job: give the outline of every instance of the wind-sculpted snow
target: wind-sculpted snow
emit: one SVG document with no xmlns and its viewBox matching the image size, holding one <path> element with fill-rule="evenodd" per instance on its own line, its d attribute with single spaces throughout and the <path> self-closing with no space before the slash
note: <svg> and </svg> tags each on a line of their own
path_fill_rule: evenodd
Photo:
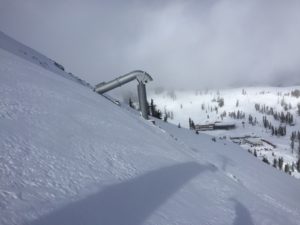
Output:
<svg viewBox="0 0 300 225">
<path fill-rule="evenodd" d="M 155 125 L 124 107 L 117 106 L 88 88 L 66 79 L 5 51 L 0 50 L 0 225 L 29 224 L 96 224 L 133 225 L 142 224 L 155 225 L 178 224 L 188 225 L 209 224 L 297 224 L 300 220 L 299 201 L 299 181 L 292 178 L 263 164 L 237 146 L 225 141 L 212 141 L 209 135 L 197 135 L 190 131 L 158 120 Z"/>
</svg>

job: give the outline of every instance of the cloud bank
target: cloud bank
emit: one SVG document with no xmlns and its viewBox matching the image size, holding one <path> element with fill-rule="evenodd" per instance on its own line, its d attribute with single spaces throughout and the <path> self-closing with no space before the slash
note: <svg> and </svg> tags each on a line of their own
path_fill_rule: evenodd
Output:
<svg viewBox="0 0 300 225">
<path fill-rule="evenodd" d="M 279 0 L 260 0 L 242 1 L 238 0 L 166 1 L 108 1 L 86 0 L 47 0 L 43 1 L 33 0 L 0 0 L 0 29 L 9 35 L 60 62 L 70 71 L 80 76 L 93 84 L 110 79 L 136 69 L 143 69 L 150 73 L 156 81 L 152 85 L 166 87 L 191 89 L 207 87 L 215 87 L 263 84 L 278 85 L 287 85 L 300 84 L 300 1 L 294 0 L 287 1 Z"/>
</svg>

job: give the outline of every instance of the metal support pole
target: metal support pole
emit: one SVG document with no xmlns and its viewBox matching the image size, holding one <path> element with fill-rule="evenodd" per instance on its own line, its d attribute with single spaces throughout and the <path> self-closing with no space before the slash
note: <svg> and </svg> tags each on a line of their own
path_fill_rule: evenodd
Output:
<svg viewBox="0 0 300 225">
<path fill-rule="evenodd" d="M 148 119 L 148 106 L 146 92 L 146 88 L 144 83 L 143 82 L 139 82 L 138 87 L 137 85 L 138 93 L 139 103 L 140 109 L 142 113 L 143 118 Z"/>
<path fill-rule="evenodd" d="M 153 80 L 151 76 L 146 72 L 141 70 L 135 70 L 108 82 L 103 82 L 96 85 L 94 89 L 97 93 L 102 94 L 120 86 L 136 79 L 139 83 L 137 87 L 138 91 L 138 95 L 139 101 L 140 110 L 142 113 L 143 118 L 148 119 L 148 105 L 147 100 L 145 83 L 146 83 Z"/>
</svg>

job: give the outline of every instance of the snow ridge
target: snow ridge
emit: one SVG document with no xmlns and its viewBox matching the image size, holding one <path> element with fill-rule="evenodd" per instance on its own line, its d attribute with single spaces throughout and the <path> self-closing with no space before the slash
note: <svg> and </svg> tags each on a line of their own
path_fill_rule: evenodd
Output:
<svg viewBox="0 0 300 225">
<path fill-rule="evenodd" d="M 78 77 L 70 72 L 69 73 L 65 71 L 65 69 L 62 65 L 55 61 L 45 56 L 31 48 L 23 44 L 8 36 L 0 30 L 0 48 L 1 48 L 26 60 L 39 66 L 40 66 L 45 69 L 60 75 L 68 79 L 76 82 L 80 84 L 89 88 L 93 89 L 93 88 L 89 83 Z"/>
</svg>

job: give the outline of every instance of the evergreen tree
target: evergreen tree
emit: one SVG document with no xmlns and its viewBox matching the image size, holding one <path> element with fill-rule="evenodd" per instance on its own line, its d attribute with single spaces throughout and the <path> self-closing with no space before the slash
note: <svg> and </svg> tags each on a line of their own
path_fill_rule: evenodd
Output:
<svg viewBox="0 0 300 225">
<path fill-rule="evenodd" d="M 299 158 L 296 164 L 296 168 L 298 171 L 299 173 L 300 171 L 300 160 Z"/>
<path fill-rule="evenodd" d="M 293 162 L 290 168 L 292 173 L 293 172 L 295 171 L 295 167 L 296 167 L 295 163 Z"/>
<path fill-rule="evenodd" d="M 273 167 L 276 168 L 277 168 L 277 166 L 278 162 L 276 158 L 274 158 L 273 161 Z"/>
<path fill-rule="evenodd" d="M 297 90 L 291 91 L 291 96 L 298 98 L 300 97 L 300 90 L 296 89 Z"/>
<path fill-rule="evenodd" d="M 169 115 L 165 114 L 163 120 L 165 122 L 167 122 L 168 116 Z"/>
<path fill-rule="evenodd" d="M 156 109 L 156 105 L 154 103 L 153 99 L 151 99 L 150 106 L 150 115 L 156 118 L 161 119 L 162 119 L 162 114 L 160 110 Z"/>
<path fill-rule="evenodd" d="M 291 140 L 291 145 L 292 153 L 293 155 L 294 145 L 294 139 Z"/>
<path fill-rule="evenodd" d="M 217 103 L 218 101 L 218 105 L 220 108 L 224 106 L 224 98 L 218 98 Z"/>
<path fill-rule="evenodd" d="M 190 118 L 189 119 L 189 127 L 191 130 L 195 130 L 195 125 L 194 121 Z"/>
<path fill-rule="evenodd" d="M 253 126 L 253 118 L 251 114 L 249 114 L 248 119 L 249 124 L 252 124 Z"/>
<path fill-rule="evenodd" d="M 159 119 L 162 119 L 162 114 L 160 110 L 157 110 L 155 117 Z"/>
<path fill-rule="evenodd" d="M 194 121 L 192 121 L 191 126 L 192 129 L 195 130 L 195 125 Z"/>
<path fill-rule="evenodd" d="M 134 108 L 133 103 L 131 98 L 129 98 L 129 106 L 132 108 Z"/>
<path fill-rule="evenodd" d="M 284 171 L 284 172 L 289 173 L 290 171 L 289 164 L 285 164 Z"/>
<path fill-rule="evenodd" d="M 264 156 L 262 161 L 267 164 L 270 164 L 267 158 L 265 157 Z"/>
<path fill-rule="evenodd" d="M 153 115 L 155 110 L 155 107 L 153 99 L 151 99 L 150 106 L 150 115 L 154 116 Z"/>
<path fill-rule="evenodd" d="M 280 157 L 278 161 L 278 165 L 280 170 L 282 170 L 283 166 L 283 163 L 284 161 L 282 157 Z"/>
<path fill-rule="evenodd" d="M 273 136 L 275 134 L 275 130 L 273 126 L 271 128 L 271 135 Z"/>
</svg>

